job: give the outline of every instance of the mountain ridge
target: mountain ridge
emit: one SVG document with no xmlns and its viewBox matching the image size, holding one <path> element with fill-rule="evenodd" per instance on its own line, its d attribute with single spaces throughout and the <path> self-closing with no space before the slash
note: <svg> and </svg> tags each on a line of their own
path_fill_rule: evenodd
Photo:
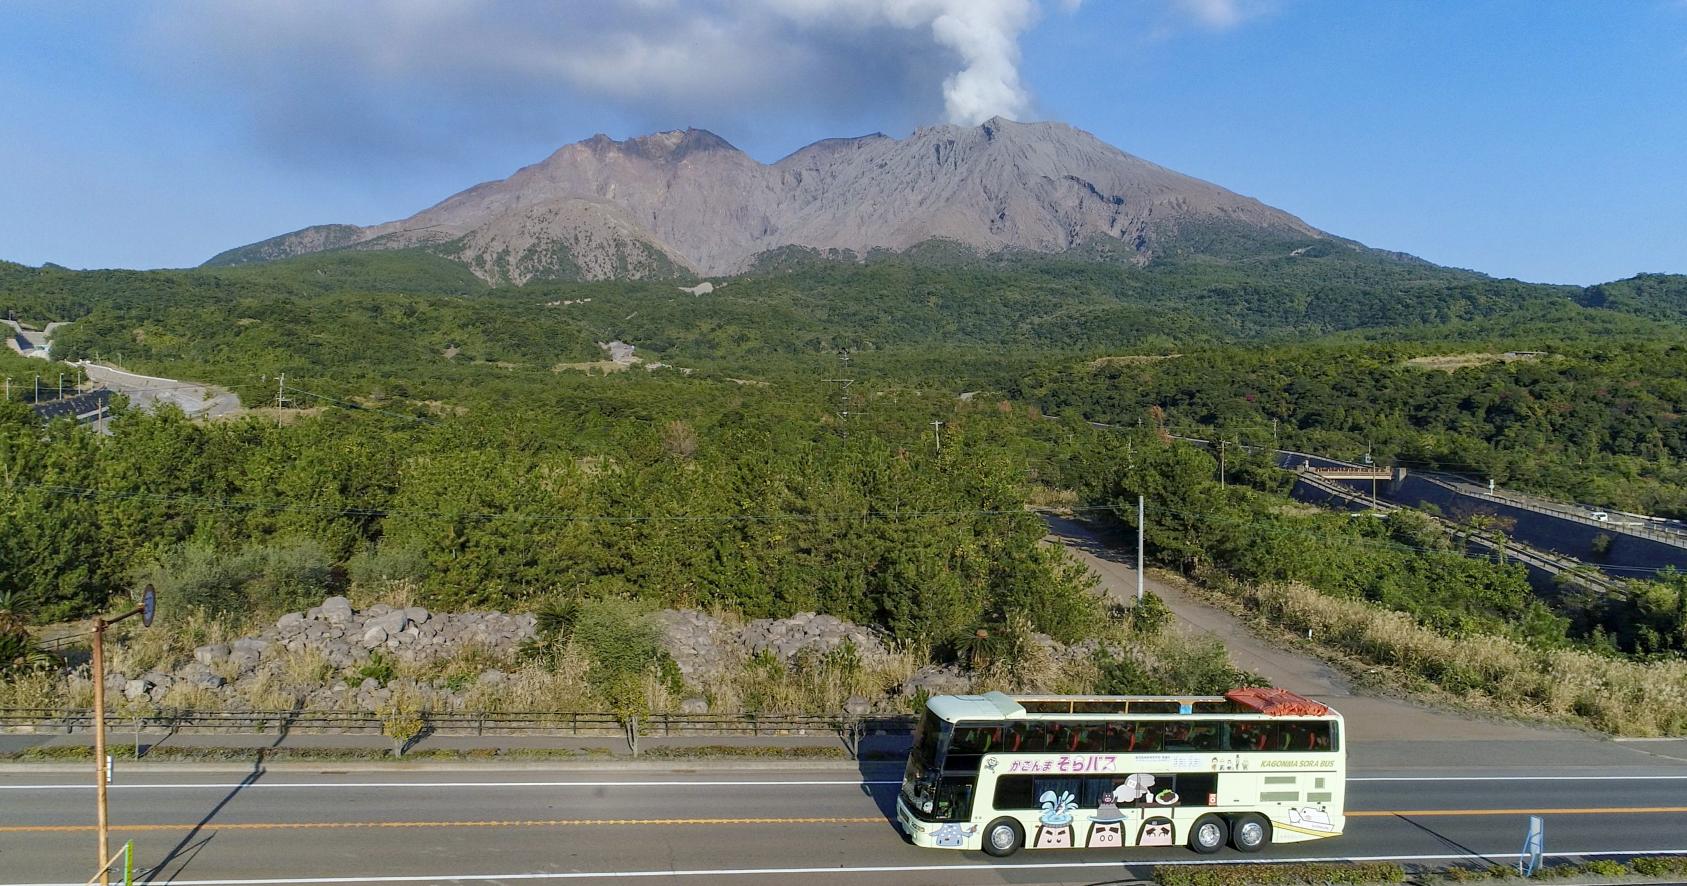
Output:
<svg viewBox="0 0 1687 886">
<path fill-rule="evenodd" d="M 205 263 L 214 266 L 242 264 L 335 249 L 421 248 L 462 262 L 491 284 L 520 283 L 538 279 L 595 279 L 733 275 L 756 267 L 759 257 L 792 247 L 824 254 L 902 252 L 929 241 L 949 241 L 981 254 L 1011 251 L 1062 253 L 1098 242 L 1118 244 L 1102 250 L 1141 264 L 1176 247 L 1185 225 L 1228 224 L 1265 240 L 1358 247 L 1257 200 L 1129 154 L 1062 122 L 1019 123 L 996 117 L 977 126 L 928 125 L 899 140 L 882 134 L 822 139 L 765 165 L 705 129 L 672 130 L 618 140 L 601 133 L 559 149 L 504 179 L 482 182 L 404 219 L 369 226 L 317 225 L 226 251 Z"/>
</svg>

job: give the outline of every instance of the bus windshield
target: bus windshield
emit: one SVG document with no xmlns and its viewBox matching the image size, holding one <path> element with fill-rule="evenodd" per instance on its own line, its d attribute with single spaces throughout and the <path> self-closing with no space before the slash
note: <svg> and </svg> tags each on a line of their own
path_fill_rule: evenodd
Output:
<svg viewBox="0 0 1687 886">
<path fill-rule="evenodd" d="M 928 709 L 915 729 L 913 743 L 905 771 L 903 792 L 911 807 L 929 811 L 934 798 L 939 755 L 948 725 Z"/>
</svg>

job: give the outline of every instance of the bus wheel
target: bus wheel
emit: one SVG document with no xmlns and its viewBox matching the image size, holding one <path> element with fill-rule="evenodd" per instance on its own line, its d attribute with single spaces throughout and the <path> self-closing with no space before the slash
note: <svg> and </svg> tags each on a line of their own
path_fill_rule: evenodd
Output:
<svg viewBox="0 0 1687 886">
<path fill-rule="evenodd" d="M 1210 854 L 1219 851 L 1226 843 L 1228 836 L 1228 829 L 1223 818 L 1209 813 L 1196 820 L 1189 833 L 1189 847 L 1197 853 Z"/>
<path fill-rule="evenodd" d="M 1251 812 L 1237 817 L 1231 824 L 1231 846 L 1242 852 L 1258 852 L 1270 843 L 1272 834 L 1269 821 L 1262 816 Z"/>
<path fill-rule="evenodd" d="M 992 822 L 985 829 L 982 847 L 985 852 L 993 856 L 1000 857 L 1010 856 L 1020 848 L 1024 840 L 1023 829 L 1015 819 L 1003 817 Z"/>
</svg>

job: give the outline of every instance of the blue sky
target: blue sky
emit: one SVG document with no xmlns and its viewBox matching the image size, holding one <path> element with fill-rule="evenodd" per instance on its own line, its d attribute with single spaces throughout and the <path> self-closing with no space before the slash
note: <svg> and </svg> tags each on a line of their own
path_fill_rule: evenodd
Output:
<svg viewBox="0 0 1687 886">
<path fill-rule="evenodd" d="M 409 0 L 224 4 L 187 0 L 94 5 L 14 0 L 0 9 L 0 259 L 81 267 L 164 267 L 196 264 L 220 250 L 318 222 L 374 223 L 408 215 L 478 181 L 501 177 L 565 144 L 601 131 L 619 137 L 690 125 L 711 129 L 766 162 L 818 138 L 879 130 L 899 137 L 919 125 L 1000 110 L 1014 117 L 1068 121 L 1134 154 L 1264 200 L 1339 235 L 1503 277 L 1586 284 L 1648 271 L 1687 272 L 1687 0 L 1358 3 L 1294 0 L 627 0 L 624 4 Z"/>
</svg>

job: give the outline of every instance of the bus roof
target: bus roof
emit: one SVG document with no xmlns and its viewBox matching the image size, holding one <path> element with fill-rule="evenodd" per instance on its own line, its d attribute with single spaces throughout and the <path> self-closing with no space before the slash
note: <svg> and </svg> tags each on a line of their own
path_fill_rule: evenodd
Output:
<svg viewBox="0 0 1687 886">
<path fill-rule="evenodd" d="M 927 707 L 936 716 L 945 721 L 1038 719 L 1053 716 L 1196 716 L 1209 715 L 1282 717 L 1287 716 L 1318 717 L 1339 715 L 1327 706 L 1287 690 L 1268 688 L 1250 688 L 1231 691 L 1222 696 L 1080 695 L 1010 695 L 1000 692 L 989 692 L 979 695 L 956 695 L 934 696 L 928 700 Z"/>
</svg>

